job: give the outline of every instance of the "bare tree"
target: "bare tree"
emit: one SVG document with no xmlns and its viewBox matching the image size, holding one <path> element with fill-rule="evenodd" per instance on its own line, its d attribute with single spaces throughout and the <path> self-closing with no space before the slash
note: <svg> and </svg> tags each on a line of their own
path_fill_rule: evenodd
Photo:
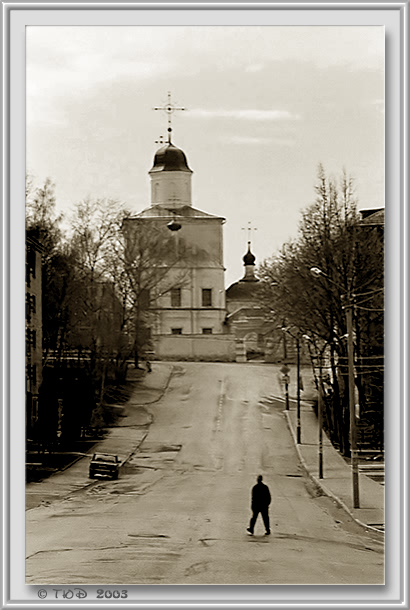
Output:
<svg viewBox="0 0 410 610">
<path fill-rule="evenodd" d="M 260 267 L 259 274 L 265 286 L 264 292 L 266 300 L 279 318 L 295 326 L 303 334 L 308 334 L 316 344 L 315 352 L 319 353 L 327 344 L 332 374 L 333 396 L 326 404 L 326 423 L 332 439 L 345 453 L 349 451 L 349 423 L 347 381 L 347 347 L 345 337 L 347 332 L 345 310 L 348 297 L 352 302 L 355 295 L 367 292 L 372 299 L 378 299 L 382 293 L 383 279 L 383 245 L 379 236 L 359 230 L 360 220 L 351 179 L 343 172 L 340 182 L 328 177 L 320 165 L 316 190 L 316 201 L 303 212 L 297 239 L 286 243 L 278 254 Z M 358 336 L 362 342 L 375 342 L 355 308 L 356 346 L 356 357 L 359 354 Z M 314 277 L 310 271 L 314 266 L 324 272 L 321 277 Z M 380 323 L 377 331 L 381 344 L 383 333 Z"/>
<path fill-rule="evenodd" d="M 128 303 L 129 323 L 133 331 L 134 340 L 133 345 L 134 363 L 137 368 L 141 350 L 149 343 L 149 334 L 148 330 L 155 321 L 155 310 L 158 299 L 176 287 L 181 287 L 187 282 L 188 270 L 186 266 L 187 255 L 190 250 L 182 240 L 176 240 L 176 236 L 170 234 L 165 223 L 157 220 L 125 217 L 122 224 L 122 231 L 123 239 L 119 240 L 120 251 L 116 253 L 117 263 L 121 261 L 122 269 L 123 287 L 126 292 L 126 298 Z"/>
<path fill-rule="evenodd" d="M 181 243 L 177 248 L 175 240 L 168 230 L 165 223 L 150 219 L 132 218 L 118 202 L 110 200 L 87 200 L 77 204 L 71 225 L 72 249 L 76 257 L 77 276 L 82 287 L 78 289 L 78 315 L 87 319 L 93 353 L 97 354 L 97 347 L 104 347 L 105 354 L 115 359 L 118 369 L 122 371 L 128 358 L 133 354 L 135 366 L 138 366 L 141 351 L 149 344 L 149 328 L 153 322 L 155 306 L 158 298 L 177 285 L 181 286 L 187 273 L 183 263 L 188 249 Z M 108 306 L 108 294 L 112 297 L 111 310 Z"/>
</svg>

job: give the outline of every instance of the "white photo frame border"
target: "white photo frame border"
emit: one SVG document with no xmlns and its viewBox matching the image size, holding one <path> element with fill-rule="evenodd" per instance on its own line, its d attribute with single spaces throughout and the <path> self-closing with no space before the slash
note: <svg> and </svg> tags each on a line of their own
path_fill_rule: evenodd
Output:
<svg viewBox="0 0 410 610">
<path fill-rule="evenodd" d="M 408 419 L 405 409 L 408 396 L 406 376 L 408 361 L 407 311 L 408 303 L 408 241 L 408 182 L 406 174 L 408 159 L 408 61 L 409 1 L 389 3 L 365 2 L 354 4 L 342 2 L 254 3 L 89 3 L 52 2 L 36 3 L 2 2 L 3 32 L 3 230 L 3 398 L 3 548 L 2 607 L 16 606 L 22 608 L 42 604 L 38 597 L 39 586 L 24 583 L 24 427 L 21 423 L 24 406 L 24 302 L 24 199 L 25 169 L 25 57 L 24 30 L 27 25 L 149 25 L 383 25 L 386 31 L 386 255 L 386 404 L 392 407 L 393 415 L 386 416 L 386 442 L 390 456 L 386 463 L 386 585 L 349 586 L 221 585 L 217 586 L 177 585 L 167 586 L 129 585 L 129 599 L 103 605 L 116 608 L 125 604 L 155 607 L 315 607 L 408 607 L 407 571 L 408 567 L 408 476 L 407 463 Z M 74 602 L 76 606 L 99 605 L 95 594 L 97 586 L 86 586 L 87 600 Z M 54 601 L 54 605 L 74 605 L 66 600 Z"/>
</svg>

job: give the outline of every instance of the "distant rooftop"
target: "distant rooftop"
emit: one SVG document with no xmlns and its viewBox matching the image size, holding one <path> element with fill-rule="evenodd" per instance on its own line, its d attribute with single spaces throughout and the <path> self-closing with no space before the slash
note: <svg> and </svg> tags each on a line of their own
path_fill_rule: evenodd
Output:
<svg viewBox="0 0 410 610">
<path fill-rule="evenodd" d="M 359 211 L 361 215 L 362 224 L 371 225 L 377 225 L 384 226 L 385 222 L 385 208 L 371 208 L 365 209 Z"/>
<path fill-rule="evenodd" d="M 214 219 L 225 220 L 224 218 L 207 213 L 187 205 L 172 207 L 171 203 L 168 208 L 162 205 L 155 204 L 130 217 L 130 219 L 137 218 L 151 218 L 155 219 L 161 217 L 179 219 L 187 218 L 191 217 L 192 218 Z"/>
</svg>

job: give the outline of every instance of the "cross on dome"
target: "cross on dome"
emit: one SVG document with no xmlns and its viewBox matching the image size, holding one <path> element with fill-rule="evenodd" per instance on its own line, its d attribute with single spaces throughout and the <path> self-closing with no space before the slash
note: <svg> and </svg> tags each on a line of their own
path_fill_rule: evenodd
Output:
<svg viewBox="0 0 410 610">
<path fill-rule="evenodd" d="M 243 231 L 247 231 L 248 235 L 248 248 L 250 251 L 251 241 L 252 231 L 257 231 L 257 229 L 256 227 L 252 227 L 252 225 L 251 221 L 248 221 L 248 225 L 245 229 L 245 227 L 241 227 Z"/>
<path fill-rule="evenodd" d="M 182 111 L 187 110 L 183 107 L 179 107 L 171 102 L 171 92 L 168 93 L 167 103 L 162 106 L 154 107 L 154 110 L 163 110 L 167 114 L 168 118 L 168 143 L 171 144 L 172 123 L 171 119 L 172 115 L 175 111 Z"/>
</svg>

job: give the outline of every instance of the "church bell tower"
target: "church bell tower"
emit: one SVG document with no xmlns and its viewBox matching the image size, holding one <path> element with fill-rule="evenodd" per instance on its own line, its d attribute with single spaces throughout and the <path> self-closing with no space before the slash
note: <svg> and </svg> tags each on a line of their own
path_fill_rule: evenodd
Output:
<svg viewBox="0 0 410 610">
<path fill-rule="evenodd" d="M 185 152 L 172 143 L 171 114 L 176 110 L 184 110 L 173 105 L 169 93 L 167 104 L 156 109 L 165 111 L 168 116 L 168 139 L 156 152 L 149 174 L 151 185 L 151 205 L 126 221 L 129 236 L 152 232 L 163 236 L 166 254 L 160 261 L 156 261 L 159 281 L 150 289 L 149 302 L 146 312 L 154 352 L 158 358 L 198 360 L 233 360 L 234 346 L 226 331 L 225 319 L 226 315 L 223 254 L 223 225 L 225 219 L 195 208 L 192 203 L 191 185 L 192 173 Z M 173 223 L 177 225 L 177 229 L 172 228 Z"/>
<path fill-rule="evenodd" d="M 151 183 L 151 205 L 159 205 L 168 207 L 191 206 L 191 177 L 193 172 L 188 166 L 186 157 L 183 151 L 173 145 L 169 137 L 169 142 L 157 151 L 154 158 L 153 166 L 149 172 Z"/>
</svg>

